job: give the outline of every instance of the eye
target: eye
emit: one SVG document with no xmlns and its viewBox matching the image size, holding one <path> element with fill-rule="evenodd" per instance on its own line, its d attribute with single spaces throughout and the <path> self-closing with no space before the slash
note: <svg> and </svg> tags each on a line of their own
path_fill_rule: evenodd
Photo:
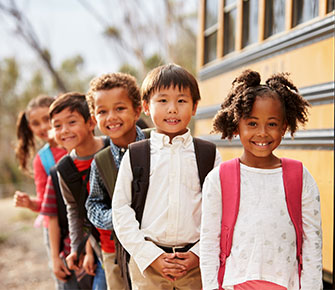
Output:
<svg viewBox="0 0 335 290">
<path fill-rule="evenodd" d="M 70 120 L 69 123 L 70 124 L 72 125 L 76 123 L 76 120 Z"/>
<path fill-rule="evenodd" d="M 179 103 L 187 103 L 187 100 L 183 99 L 179 99 L 178 102 Z"/>
<path fill-rule="evenodd" d="M 166 103 L 168 101 L 165 99 L 159 99 L 158 102 L 162 103 Z"/>
<path fill-rule="evenodd" d="M 258 124 L 256 122 L 252 121 L 251 121 L 246 124 L 249 126 L 254 127 Z"/>
<path fill-rule="evenodd" d="M 101 110 L 103 109 L 99 110 L 98 110 L 97 114 L 100 115 L 102 115 L 106 113 L 106 110 Z"/>
<path fill-rule="evenodd" d="M 126 107 L 120 106 L 121 107 L 117 107 L 116 110 L 118 112 L 122 111 L 126 109 Z"/>
<path fill-rule="evenodd" d="M 57 129 L 61 127 L 60 124 L 53 124 L 53 128 Z"/>
<path fill-rule="evenodd" d="M 270 128 L 271 127 L 275 127 L 279 125 L 278 124 L 274 122 L 273 122 L 269 123 Z"/>
</svg>

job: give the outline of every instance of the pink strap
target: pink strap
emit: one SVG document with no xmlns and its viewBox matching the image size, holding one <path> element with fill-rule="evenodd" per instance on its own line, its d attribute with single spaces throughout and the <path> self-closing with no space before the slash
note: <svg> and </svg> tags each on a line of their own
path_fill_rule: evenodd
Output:
<svg viewBox="0 0 335 290">
<path fill-rule="evenodd" d="M 240 167 L 239 158 L 236 158 L 220 164 L 220 177 L 222 197 L 222 216 L 221 233 L 220 246 L 221 250 L 220 255 L 220 266 L 218 274 L 218 281 L 220 289 L 222 289 L 222 284 L 225 271 L 225 267 L 226 259 L 230 254 L 232 243 L 233 233 L 239 209 L 240 197 Z"/>
</svg>

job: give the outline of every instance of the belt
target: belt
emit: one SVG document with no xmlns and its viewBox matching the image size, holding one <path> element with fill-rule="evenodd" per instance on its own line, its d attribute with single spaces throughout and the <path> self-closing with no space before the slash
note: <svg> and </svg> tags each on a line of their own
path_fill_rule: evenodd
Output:
<svg viewBox="0 0 335 290">
<path fill-rule="evenodd" d="M 156 243 L 156 245 L 167 253 L 183 252 L 187 252 L 197 243 L 189 243 L 191 244 L 187 244 L 187 245 L 182 247 L 178 246 L 169 247 L 158 245 Z"/>
</svg>

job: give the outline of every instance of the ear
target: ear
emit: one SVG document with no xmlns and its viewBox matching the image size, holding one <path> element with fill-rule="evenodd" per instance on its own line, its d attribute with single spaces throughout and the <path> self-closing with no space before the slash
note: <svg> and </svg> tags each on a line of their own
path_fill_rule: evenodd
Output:
<svg viewBox="0 0 335 290">
<path fill-rule="evenodd" d="M 283 125 L 282 132 L 282 136 L 284 136 L 286 132 L 287 128 L 287 124 L 286 121 Z"/>
<path fill-rule="evenodd" d="M 135 113 L 135 117 L 136 121 L 139 119 L 142 109 L 142 107 L 140 106 L 134 109 Z"/>
<path fill-rule="evenodd" d="M 145 100 L 143 100 L 142 103 L 143 110 L 145 114 L 145 115 L 150 116 L 150 111 L 148 102 Z"/>
<path fill-rule="evenodd" d="M 91 131 L 92 129 L 92 132 L 95 128 L 97 123 L 95 117 L 91 115 L 87 121 L 87 123 Z"/>
<path fill-rule="evenodd" d="M 192 113 L 192 115 L 193 117 L 196 113 L 198 104 L 198 100 L 193 106 Z"/>
</svg>

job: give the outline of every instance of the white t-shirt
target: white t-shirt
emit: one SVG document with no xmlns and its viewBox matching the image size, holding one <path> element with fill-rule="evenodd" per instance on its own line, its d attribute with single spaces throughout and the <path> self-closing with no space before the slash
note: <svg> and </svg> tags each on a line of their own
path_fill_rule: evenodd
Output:
<svg viewBox="0 0 335 290">
<path fill-rule="evenodd" d="M 233 289 L 233 285 L 239 284 L 251 280 L 265 280 L 283 286 L 290 290 L 299 290 L 299 284 L 298 269 L 296 255 L 296 241 L 295 230 L 289 215 L 285 198 L 282 175 L 282 168 L 272 169 L 264 169 L 254 168 L 241 164 L 241 186 L 240 207 L 234 231 L 231 253 L 227 259 L 223 286 L 227 289 Z M 222 205 L 219 172 L 219 166 L 210 172 L 205 181 L 203 191 L 203 206 L 200 248 L 200 264 L 204 289 L 218 289 L 217 277 L 218 277 L 220 247 L 219 243 L 221 228 Z M 303 227 L 303 270 L 301 282 L 303 290 L 322 289 L 321 228 L 319 193 L 316 183 L 305 167 L 303 173 L 302 209 Z"/>
</svg>

